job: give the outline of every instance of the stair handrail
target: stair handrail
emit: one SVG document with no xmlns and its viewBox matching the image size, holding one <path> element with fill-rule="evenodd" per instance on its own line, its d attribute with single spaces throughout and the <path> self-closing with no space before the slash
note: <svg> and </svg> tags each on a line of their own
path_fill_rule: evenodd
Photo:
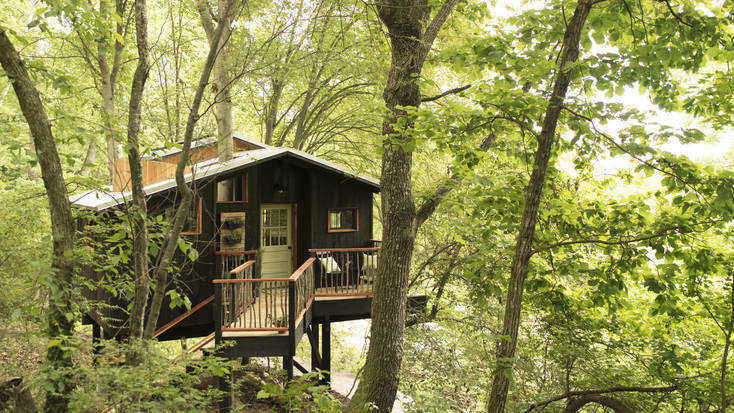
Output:
<svg viewBox="0 0 734 413">
<path fill-rule="evenodd" d="M 175 318 L 154 332 L 153 339 L 157 338 L 159 336 L 200 309 L 214 300 L 215 295 L 213 294 L 183 314 Z"/>
</svg>

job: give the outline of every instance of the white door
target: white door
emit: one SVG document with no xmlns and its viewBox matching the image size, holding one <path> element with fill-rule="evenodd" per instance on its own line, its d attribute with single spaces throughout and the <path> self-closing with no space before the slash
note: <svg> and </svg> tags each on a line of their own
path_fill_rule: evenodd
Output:
<svg viewBox="0 0 734 413">
<path fill-rule="evenodd" d="M 261 249 L 261 263 L 262 267 L 261 272 L 263 278 L 286 278 L 290 276 L 292 272 L 291 209 L 291 205 L 276 204 L 278 205 L 261 205 L 261 221 L 260 225 L 261 233 L 260 243 Z"/>
</svg>

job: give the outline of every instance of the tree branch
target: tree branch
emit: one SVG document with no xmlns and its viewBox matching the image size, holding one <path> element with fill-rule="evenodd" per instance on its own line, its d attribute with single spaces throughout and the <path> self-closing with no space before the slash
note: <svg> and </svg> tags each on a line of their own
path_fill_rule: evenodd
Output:
<svg viewBox="0 0 734 413">
<path fill-rule="evenodd" d="M 625 392 L 650 393 L 669 393 L 677 390 L 679 386 L 675 385 L 663 387 L 647 387 L 625 386 L 614 387 L 607 389 L 573 391 L 539 402 L 530 405 L 523 413 L 528 413 L 539 407 L 544 407 L 553 402 L 565 399 L 570 397 L 594 395 Z"/>
<path fill-rule="evenodd" d="M 611 246 L 616 245 L 622 245 L 649 240 L 663 236 L 673 232 L 677 232 L 690 226 L 681 226 L 683 225 L 666 228 L 653 234 L 643 235 L 633 238 L 613 240 L 593 239 L 572 240 L 559 242 L 534 249 L 530 254 L 533 255 L 540 252 L 559 247 L 580 244 L 598 244 Z M 690 225 L 698 225 L 717 222 L 719 221 L 704 221 L 706 222 L 695 223 Z"/>
<path fill-rule="evenodd" d="M 463 86 L 451 89 L 440 94 L 435 96 L 429 97 L 425 97 L 421 99 L 421 102 L 429 102 L 434 101 L 451 94 L 456 94 L 464 91 L 468 89 L 473 85 L 469 84 L 468 84 Z"/>
<path fill-rule="evenodd" d="M 421 206 L 417 208 L 413 229 L 414 233 L 417 233 L 421 226 L 430 216 L 449 193 L 463 181 L 464 176 L 458 172 L 454 172 L 451 176 L 444 181 L 444 183 L 439 186 L 434 193 L 425 200 Z M 480 146 L 480 150 L 484 151 L 488 150 L 490 146 L 497 138 L 495 134 L 491 134 L 487 137 L 486 137 Z"/>
<path fill-rule="evenodd" d="M 418 55 L 418 67 L 421 67 L 431 49 L 432 45 L 440 30 L 458 1 L 459 0 L 446 0 L 441 7 L 423 34 L 421 40 L 423 48 Z"/>
</svg>

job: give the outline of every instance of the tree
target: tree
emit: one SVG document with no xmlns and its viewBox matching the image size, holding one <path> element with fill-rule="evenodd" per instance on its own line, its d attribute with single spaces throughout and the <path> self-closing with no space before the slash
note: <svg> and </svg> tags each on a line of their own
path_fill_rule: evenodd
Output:
<svg viewBox="0 0 734 413">
<path fill-rule="evenodd" d="M 510 274 L 502 332 L 497 347 L 497 369 L 494 376 L 491 392 L 488 401 L 487 411 L 494 413 L 504 412 L 509 382 L 509 377 L 516 346 L 522 305 L 522 294 L 530 260 L 535 229 L 542 192 L 551 151 L 556 133 L 556 127 L 566 93 L 573 75 L 572 65 L 578 58 L 580 37 L 588 14 L 595 1 L 580 0 L 567 26 L 563 41 L 561 58 L 541 131 L 538 137 L 538 146 L 535 154 L 533 169 L 525 193 L 525 200 L 520 228 L 518 234 Z"/>
<path fill-rule="evenodd" d="M 230 19 L 220 19 L 215 28 L 209 50 L 190 109 L 184 133 L 184 139 L 181 152 L 175 174 L 177 186 L 182 195 L 182 200 L 175 212 L 172 224 L 166 231 L 165 238 L 165 243 L 158 261 L 155 272 L 156 283 L 155 290 L 150 307 L 150 312 L 145 329 L 144 338 L 152 338 L 157 325 L 158 318 L 168 284 L 168 276 L 174 253 L 178 247 L 179 235 L 182 230 L 192 204 L 194 195 L 193 191 L 186 182 L 184 176 L 196 124 L 201 116 L 199 112 L 203 96 L 218 55 L 221 48 L 227 47 L 227 42 L 222 40 L 225 32 L 229 29 L 231 23 Z M 236 6 L 238 0 L 227 0 L 220 9 L 224 16 L 229 16 L 230 10 Z"/>
<path fill-rule="evenodd" d="M 416 213 L 412 192 L 412 148 L 415 140 L 411 130 L 414 122 L 410 112 L 422 103 L 418 80 L 426 58 L 440 29 L 456 4 L 456 0 L 449 0 L 443 3 L 424 31 L 423 24 L 431 10 L 426 2 L 417 3 L 399 0 L 379 4 L 377 10 L 380 19 L 387 28 L 391 46 L 392 60 L 383 95 L 387 110 L 382 129 L 383 147 L 381 178 L 381 190 L 383 229 L 383 242 L 379 256 L 372 310 L 371 338 L 361 382 L 347 410 L 358 411 L 373 403 L 380 412 L 390 411 L 394 402 L 398 386 L 405 324 L 407 292 L 414 241 L 416 232 L 426 217 Z"/>
<path fill-rule="evenodd" d="M 233 130 L 232 107 L 231 88 L 233 79 L 228 74 L 230 62 L 229 44 L 232 33 L 232 23 L 238 12 L 235 2 L 228 0 L 218 0 L 218 14 L 214 14 L 207 0 L 196 0 L 196 6 L 211 49 L 219 50 L 214 66 L 214 87 L 215 115 L 218 133 L 218 151 L 220 160 L 228 160 L 232 158 L 233 150 Z M 224 24 L 224 31 L 217 44 L 211 43 L 216 40 L 215 33 L 215 26 L 213 22 L 220 22 L 217 24 Z"/>
<path fill-rule="evenodd" d="M 77 313 L 72 292 L 74 265 L 74 241 L 75 229 L 60 160 L 49 121 L 39 94 L 31 81 L 23 61 L 8 37 L 4 29 L 0 27 L 0 63 L 11 81 L 21 109 L 30 129 L 50 207 L 52 224 L 53 252 L 51 293 L 46 324 L 47 335 L 52 339 L 47 348 L 46 362 L 50 371 L 49 382 L 44 410 L 48 412 L 68 412 L 69 395 L 75 386 L 71 369 L 73 365 L 72 354 L 71 337 Z"/>
</svg>

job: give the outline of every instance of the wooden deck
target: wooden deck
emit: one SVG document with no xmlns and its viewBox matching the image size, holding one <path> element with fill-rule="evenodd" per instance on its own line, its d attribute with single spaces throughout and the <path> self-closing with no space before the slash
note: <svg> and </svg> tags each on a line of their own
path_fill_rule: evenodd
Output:
<svg viewBox="0 0 734 413">
<path fill-rule="evenodd" d="M 289 335 L 287 323 L 288 311 L 288 305 L 282 294 L 260 294 L 252 303 L 248 304 L 240 316 L 228 326 L 222 330 L 222 338 L 262 337 L 269 336 L 281 336 L 285 337 Z M 347 300 L 352 299 L 366 298 L 372 295 L 371 285 L 361 285 L 348 287 L 344 286 L 339 288 L 327 287 L 316 289 L 314 300 L 319 301 Z"/>
</svg>

